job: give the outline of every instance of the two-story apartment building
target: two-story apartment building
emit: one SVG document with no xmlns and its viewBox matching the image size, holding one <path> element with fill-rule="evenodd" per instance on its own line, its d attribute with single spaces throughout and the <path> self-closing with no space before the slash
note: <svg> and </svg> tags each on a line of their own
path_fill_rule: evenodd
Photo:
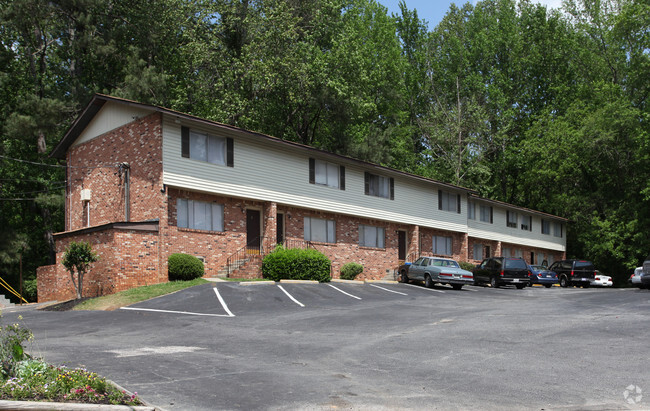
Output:
<svg viewBox="0 0 650 411">
<path fill-rule="evenodd" d="M 473 190 L 448 184 L 167 109 L 103 95 L 96 95 L 52 152 L 52 156 L 66 161 L 67 177 L 64 232 L 56 234 L 57 264 L 38 269 L 39 301 L 73 298 L 72 284 L 59 260 L 70 241 L 89 241 L 100 258 L 86 278 L 85 293 L 90 296 L 112 293 L 136 286 L 167 281 L 167 257 L 180 251 L 203 259 L 208 277 L 229 272 L 231 276 L 261 277 L 260 257 L 279 243 L 292 247 L 314 247 L 332 259 L 332 276 L 337 277 L 343 264 L 354 261 L 364 265 L 363 279 L 391 278 L 398 264 L 423 254 L 447 256 L 462 261 L 476 262 L 489 255 L 515 255 L 535 263 L 563 258 L 566 244 L 565 219 L 477 196 Z"/>
</svg>

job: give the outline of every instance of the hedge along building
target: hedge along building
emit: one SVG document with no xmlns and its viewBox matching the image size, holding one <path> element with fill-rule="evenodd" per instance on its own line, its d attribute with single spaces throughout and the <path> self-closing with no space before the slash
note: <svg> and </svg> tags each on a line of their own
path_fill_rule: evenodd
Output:
<svg viewBox="0 0 650 411">
<path fill-rule="evenodd" d="M 65 209 L 65 232 L 55 234 L 57 264 L 38 268 L 38 301 L 73 298 L 73 286 L 60 260 L 70 241 L 89 241 L 101 258 L 85 278 L 85 295 L 92 296 L 112 293 L 133 287 L 167 281 L 167 259 L 171 253 L 188 253 L 205 261 L 205 276 L 261 277 L 261 257 L 279 243 L 292 247 L 314 247 L 332 259 L 332 275 L 338 278 L 341 266 L 349 261 L 364 264 L 363 279 L 391 278 L 396 267 L 405 260 L 411 261 L 422 254 L 450 257 L 458 260 L 476 262 L 486 256 L 506 254 L 525 257 L 530 262 L 552 261 L 565 256 L 565 219 L 477 196 L 473 190 L 448 184 L 166 109 L 104 95 L 95 96 L 50 155 L 65 160 L 68 169 Z"/>
</svg>

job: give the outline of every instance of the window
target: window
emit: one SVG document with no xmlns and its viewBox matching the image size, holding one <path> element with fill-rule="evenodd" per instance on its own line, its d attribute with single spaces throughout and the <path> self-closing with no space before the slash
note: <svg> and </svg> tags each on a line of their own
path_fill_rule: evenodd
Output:
<svg viewBox="0 0 650 411">
<path fill-rule="evenodd" d="M 304 217 L 304 240 L 309 241 L 331 243 L 336 243 L 335 232 L 335 221 L 309 217 Z"/>
<path fill-rule="evenodd" d="M 369 173 L 370 172 L 366 172 L 364 176 L 365 184 L 365 194 L 378 197 L 388 198 L 392 200 L 394 199 L 394 179 Z"/>
<path fill-rule="evenodd" d="M 556 222 L 555 221 L 554 226 L 553 235 L 556 237 L 561 237 L 563 236 L 562 223 Z"/>
<path fill-rule="evenodd" d="M 468 201 L 468 219 L 472 220 L 476 220 L 476 205 L 474 202 Z M 481 208 L 482 210 L 482 205 Z"/>
<path fill-rule="evenodd" d="M 521 229 L 524 230 L 532 231 L 532 216 L 522 216 L 521 223 Z"/>
<path fill-rule="evenodd" d="M 452 255 L 452 237 L 438 236 L 433 236 L 433 253 L 440 255 L 448 255 L 448 256 Z"/>
<path fill-rule="evenodd" d="M 309 180 L 310 184 L 322 185 L 345 190 L 345 167 L 328 162 L 312 158 L 309 158 Z"/>
<path fill-rule="evenodd" d="M 382 227 L 378 227 L 366 225 L 359 225 L 359 244 L 360 246 L 380 248 L 385 248 L 384 244 L 385 234 L 385 229 Z"/>
<path fill-rule="evenodd" d="M 438 194 L 439 210 L 454 212 L 461 213 L 461 198 L 460 194 L 455 194 L 447 192 L 442 190 L 438 190 Z"/>
<path fill-rule="evenodd" d="M 182 157 L 189 158 L 214 164 L 225 165 L 229 167 L 233 167 L 233 138 L 219 137 L 205 133 L 198 132 L 187 127 L 181 127 L 181 151 Z"/>
<path fill-rule="evenodd" d="M 488 206 L 482 205 L 480 207 L 480 221 L 483 222 L 493 223 L 493 211 L 492 206 Z"/>
<path fill-rule="evenodd" d="M 502 252 L 502 256 L 506 257 L 510 257 L 512 256 L 511 251 L 511 249 L 507 247 L 504 247 Z"/>
<path fill-rule="evenodd" d="M 224 206 L 220 204 L 183 199 L 177 199 L 177 227 L 214 231 L 224 231 Z"/>
<path fill-rule="evenodd" d="M 548 254 L 548 264 L 549 266 L 554 263 L 555 259 L 554 261 L 554 255 L 552 254 Z"/>
<path fill-rule="evenodd" d="M 516 228 L 517 226 L 518 217 L 516 212 L 507 211 L 507 227 Z"/>
<path fill-rule="evenodd" d="M 482 260 L 483 256 L 483 245 L 481 244 L 474 244 L 473 247 L 473 259 L 476 260 Z"/>
<path fill-rule="evenodd" d="M 514 256 L 518 258 L 522 258 L 523 254 L 522 255 L 522 250 L 520 249 L 515 249 L 515 254 Z"/>
<path fill-rule="evenodd" d="M 541 230 L 542 234 L 545 234 L 550 235 L 551 228 L 550 227 L 550 221 L 543 219 L 541 221 Z"/>
</svg>

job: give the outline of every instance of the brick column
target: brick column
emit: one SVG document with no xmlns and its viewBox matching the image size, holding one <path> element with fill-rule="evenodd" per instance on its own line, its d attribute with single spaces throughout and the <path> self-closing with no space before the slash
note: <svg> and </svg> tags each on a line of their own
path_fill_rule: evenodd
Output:
<svg viewBox="0 0 650 411">
<path fill-rule="evenodd" d="M 462 260 L 464 257 L 464 261 L 469 261 L 470 259 L 469 242 L 469 238 L 468 233 L 463 233 L 460 252 L 459 253 Z"/>
<path fill-rule="evenodd" d="M 420 256 L 420 235 L 419 226 L 416 225 L 411 227 L 410 233 L 410 237 L 408 241 L 407 255 L 407 259 L 411 258 L 411 262 Z"/>
<path fill-rule="evenodd" d="M 277 203 L 273 202 L 269 202 L 264 204 L 263 219 L 263 245 L 267 250 L 275 244 L 277 239 Z"/>
<path fill-rule="evenodd" d="M 495 249 L 494 254 L 494 256 L 501 256 L 502 254 L 502 242 L 497 240 Z"/>
</svg>

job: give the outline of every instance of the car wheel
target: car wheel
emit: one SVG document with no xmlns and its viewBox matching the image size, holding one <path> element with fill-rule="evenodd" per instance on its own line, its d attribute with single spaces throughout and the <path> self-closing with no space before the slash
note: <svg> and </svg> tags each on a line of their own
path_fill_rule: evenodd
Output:
<svg viewBox="0 0 650 411">
<path fill-rule="evenodd" d="M 434 283 L 431 278 L 429 274 L 426 274 L 425 277 L 425 287 L 430 288 L 432 288 L 434 284 Z"/>
<path fill-rule="evenodd" d="M 499 286 L 498 282 L 497 281 L 496 277 L 491 277 L 490 282 L 491 287 L 494 288 L 498 288 Z"/>
<path fill-rule="evenodd" d="M 590 283 L 584 283 L 583 286 L 583 288 L 588 288 L 590 287 Z"/>
<path fill-rule="evenodd" d="M 401 273 L 400 280 L 403 283 L 409 283 L 409 279 L 407 274 L 406 271 L 402 271 Z"/>
<path fill-rule="evenodd" d="M 453 289 L 456 290 L 461 290 L 463 286 L 463 284 L 452 284 Z"/>
<path fill-rule="evenodd" d="M 516 284 L 516 288 L 519 289 L 523 289 L 525 286 L 525 284 Z"/>
<path fill-rule="evenodd" d="M 544 286 L 547 288 L 551 288 L 552 286 L 552 284 L 545 284 Z"/>
<path fill-rule="evenodd" d="M 566 277 L 562 276 L 560 279 L 560 286 L 564 288 L 567 288 L 568 286 L 568 282 Z"/>
</svg>

